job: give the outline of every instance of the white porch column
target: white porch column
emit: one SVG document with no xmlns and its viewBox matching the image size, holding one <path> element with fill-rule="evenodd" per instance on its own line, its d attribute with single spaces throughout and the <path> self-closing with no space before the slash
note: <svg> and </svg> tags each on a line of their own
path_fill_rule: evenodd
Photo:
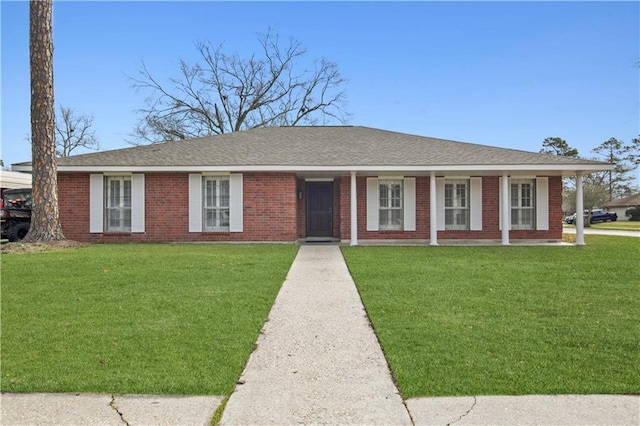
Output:
<svg viewBox="0 0 640 426">
<path fill-rule="evenodd" d="M 576 175 L 576 236 L 576 245 L 585 245 L 584 240 L 584 219 L 583 212 L 584 208 L 583 203 L 583 179 L 582 172 L 577 172 Z"/>
<path fill-rule="evenodd" d="M 438 246 L 437 235 L 437 211 L 436 188 L 436 175 L 434 170 L 430 174 L 430 245 L 434 246 Z"/>
<path fill-rule="evenodd" d="M 501 197 L 502 203 L 500 207 L 501 211 L 501 217 L 502 221 L 501 225 L 502 231 L 502 245 L 509 245 L 509 239 L 510 219 L 509 221 L 510 213 L 510 206 L 509 185 L 508 172 L 503 170 L 502 179 L 502 195 Z"/>
<path fill-rule="evenodd" d="M 351 175 L 351 196 L 350 200 L 351 202 L 350 207 L 351 223 L 351 227 L 350 234 L 351 232 L 350 245 L 353 246 L 358 245 L 358 237 L 357 228 L 358 224 L 357 217 L 357 193 L 356 176 L 356 172 L 352 170 Z"/>
</svg>

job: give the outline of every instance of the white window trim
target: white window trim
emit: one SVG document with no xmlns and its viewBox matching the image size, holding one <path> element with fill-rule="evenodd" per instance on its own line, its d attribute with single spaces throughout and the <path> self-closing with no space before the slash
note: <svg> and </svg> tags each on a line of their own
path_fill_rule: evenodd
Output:
<svg viewBox="0 0 640 426">
<path fill-rule="evenodd" d="M 105 176 L 104 179 L 105 191 L 104 214 L 104 232 L 131 232 L 132 207 L 131 202 L 133 198 L 132 184 L 131 175 L 125 176 Z M 111 199 L 110 194 L 112 182 L 118 182 L 120 196 L 117 205 L 111 205 L 110 203 Z M 130 192 L 130 203 L 128 207 L 124 204 L 126 197 L 124 189 L 125 187 L 125 182 L 129 182 Z M 111 226 L 108 218 L 115 214 L 119 217 L 120 226 Z M 129 226 L 128 227 L 124 225 L 127 218 L 128 215 Z"/>
<path fill-rule="evenodd" d="M 470 179 L 452 179 L 448 177 L 444 179 L 444 206 L 445 226 L 445 230 L 469 230 L 471 217 L 470 209 Z M 461 210 L 466 211 L 466 223 L 462 224 L 446 224 L 446 216 L 447 210 L 454 211 L 459 211 Z M 459 205 L 461 200 L 457 196 L 456 186 L 464 183 L 465 193 L 465 206 Z M 448 184 L 453 185 L 452 206 L 447 206 L 446 188 Z"/>
<path fill-rule="evenodd" d="M 379 216 L 380 209 L 379 192 L 379 182 L 382 180 L 402 180 L 403 184 L 402 198 L 403 210 L 403 227 L 397 230 L 404 231 L 416 231 L 416 179 L 413 177 L 406 178 L 402 176 L 381 176 L 377 177 L 368 177 L 366 181 L 366 231 L 380 231 Z"/>
<path fill-rule="evenodd" d="M 511 230 L 536 230 L 536 219 L 538 206 L 537 205 L 537 200 L 536 179 L 526 178 L 511 178 L 509 181 L 509 189 L 510 217 L 509 221 Z M 513 216 L 513 210 L 519 210 L 520 212 L 527 211 L 532 211 L 531 218 L 533 223 L 524 223 L 513 224 L 512 220 Z M 522 205 L 522 184 L 530 184 L 531 186 L 530 203 L 533 205 L 524 207 Z M 512 185 L 518 184 L 518 204 L 514 206 L 512 202 Z M 521 214 L 517 215 L 521 218 Z"/>
<path fill-rule="evenodd" d="M 110 173 L 90 174 L 89 191 L 89 233 L 122 232 L 141 233 L 145 232 L 145 175 L 142 173 L 130 173 L 126 172 L 114 173 Z M 107 231 L 105 221 L 105 187 L 107 178 L 116 176 L 127 177 L 131 178 L 131 230 L 123 231 Z"/>
<path fill-rule="evenodd" d="M 194 233 L 199 233 L 203 232 L 203 210 L 202 187 L 202 176 L 229 176 L 230 197 L 229 204 L 229 229 L 222 231 L 205 231 L 208 232 L 243 232 L 243 177 L 242 173 L 193 173 L 189 175 L 189 232 Z"/>
<path fill-rule="evenodd" d="M 202 189 L 203 193 L 202 197 L 203 221 L 203 232 L 229 232 L 229 222 L 225 225 L 221 225 L 219 220 L 216 220 L 214 224 L 210 226 L 208 226 L 206 221 L 207 211 L 216 212 L 219 219 L 226 211 L 228 218 L 230 214 L 230 180 L 228 175 L 224 176 L 204 175 L 202 178 Z M 215 182 L 215 190 L 214 199 L 217 203 L 217 205 L 206 206 L 207 199 L 206 194 L 208 180 L 209 181 Z M 226 205 L 221 205 L 222 195 L 222 190 L 223 182 L 227 182 L 228 192 L 228 201 Z"/>
<path fill-rule="evenodd" d="M 388 206 L 382 206 L 379 199 L 378 207 L 379 211 L 379 221 L 383 211 L 387 211 L 387 223 L 384 224 L 379 222 L 379 229 L 382 231 L 395 231 L 404 229 L 404 182 L 400 179 L 396 179 L 378 178 L 378 190 L 380 194 L 382 184 L 383 185 L 388 185 L 387 194 Z M 393 196 L 393 191 L 390 185 L 396 185 L 400 184 L 399 193 L 399 206 L 392 206 Z M 400 224 L 389 223 L 392 216 L 391 212 L 395 212 L 401 212 L 402 223 Z"/>
<path fill-rule="evenodd" d="M 436 229 L 439 231 L 445 231 L 445 216 L 445 180 L 451 180 L 469 179 L 469 189 L 468 193 L 469 199 L 469 225 L 468 230 L 477 231 L 483 229 L 483 214 L 482 181 L 482 177 L 454 176 L 448 176 L 444 177 L 435 177 L 436 187 Z"/>
</svg>

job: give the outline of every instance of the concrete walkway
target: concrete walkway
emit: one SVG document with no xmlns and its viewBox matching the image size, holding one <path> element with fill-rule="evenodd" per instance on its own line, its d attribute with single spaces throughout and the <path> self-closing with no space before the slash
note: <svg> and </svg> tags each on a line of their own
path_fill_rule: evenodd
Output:
<svg viewBox="0 0 640 426">
<path fill-rule="evenodd" d="M 276 300 L 262 333 L 234 392 L 227 403 L 221 425 L 277 424 L 352 424 L 409 425 L 412 421 L 393 382 L 384 356 L 368 320 L 358 293 L 338 246 L 302 246 Z"/>
</svg>

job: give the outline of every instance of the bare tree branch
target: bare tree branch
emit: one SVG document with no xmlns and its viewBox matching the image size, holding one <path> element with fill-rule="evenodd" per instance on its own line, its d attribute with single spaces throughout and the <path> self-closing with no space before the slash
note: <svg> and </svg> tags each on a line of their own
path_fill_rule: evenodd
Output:
<svg viewBox="0 0 640 426">
<path fill-rule="evenodd" d="M 99 145 L 98 140 L 92 127 L 94 118 L 93 116 L 84 114 L 78 115 L 70 108 L 61 105 L 55 127 L 56 133 L 56 153 L 58 157 L 66 157 L 79 148 L 94 150 L 99 150 Z"/>
<path fill-rule="evenodd" d="M 237 53 L 227 54 L 222 44 L 215 46 L 208 42 L 196 42 L 195 47 L 201 59 L 193 64 L 180 60 L 178 77 L 168 79 L 166 85 L 155 78 L 143 62 L 137 78 L 130 78 L 134 88 L 148 93 L 144 107 L 138 110 L 140 119 L 133 133 L 133 144 L 200 137 L 268 126 L 292 126 L 302 124 L 315 124 L 319 121 L 344 123 L 350 116 L 342 109 L 346 103 L 346 95 L 342 88 L 347 82 L 341 76 L 336 64 L 326 59 L 313 61 L 310 69 L 304 68 L 305 50 L 294 38 L 284 44 L 269 30 L 265 35 L 258 35 L 259 51 L 248 57 L 242 57 Z"/>
</svg>

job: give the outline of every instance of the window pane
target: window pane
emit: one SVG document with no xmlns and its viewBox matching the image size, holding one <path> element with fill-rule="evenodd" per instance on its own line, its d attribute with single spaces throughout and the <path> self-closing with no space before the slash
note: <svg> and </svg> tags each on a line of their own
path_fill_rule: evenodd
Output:
<svg viewBox="0 0 640 426">
<path fill-rule="evenodd" d="M 519 206 L 519 185 L 517 184 L 512 184 L 511 187 L 511 205 L 514 206 Z"/>
<path fill-rule="evenodd" d="M 210 179 L 206 179 L 205 182 L 204 207 L 212 207 L 216 206 L 216 188 L 217 184 L 216 180 Z"/>
<path fill-rule="evenodd" d="M 451 184 L 445 184 L 445 207 L 452 207 L 454 206 L 453 201 L 453 185 Z"/>
<path fill-rule="evenodd" d="M 396 183 L 395 183 L 391 185 L 391 198 L 392 202 L 390 206 L 398 208 L 402 207 L 401 202 L 401 185 Z"/>
<path fill-rule="evenodd" d="M 229 227 L 229 209 L 221 209 L 220 212 L 220 227 Z"/>
<path fill-rule="evenodd" d="M 230 183 L 229 180 L 225 179 L 220 182 L 220 191 L 221 193 L 219 202 L 220 202 L 219 206 L 224 207 L 228 207 L 229 205 L 229 187 Z"/>
<path fill-rule="evenodd" d="M 467 196 L 466 191 L 466 185 L 464 184 L 457 184 L 456 187 L 456 197 L 458 201 L 457 206 L 462 207 L 466 207 L 466 200 Z"/>
<path fill-rule="evenodd" d="M 114 207 L 119 206 L 120 202 L 120 182 L 117 180 L 111 180 L 109 186 L 110 190 L 109 203 L 109 207 Z"/>
<path fill-rule="evenodd" d="M 379 191 L 380 207 L 389 207 L 389 202 L 388 198 L 389 190 L 388 185 L 384 184 L 380 184 Z"/>
<path fill-rule="evenodd" d="M 512 226 L 514 226 L 519 224 L 519 215 L 520 209 L 511 209 L 511 222 Z"/>
<path fill-rule="evenodd" d="M 131 208 L 131 180 L 125 180 L 123 181 L 124 187 L 124 195 L 123 199 L 124 203 L 123 204 L 125 208 Z M 130 218 L 130 213 L 129 216 Z"/>
<path fill-rule="evenodd" d="M 401 210 L 391 210 L 392 220 L 391 224 L 390 225 L 395 229 L 402 229 L 403 227 L 403 211 Z"/>
<path fill-rule="evenodd" d="M 389 210 L 383 209 L 385 210 L 380 210 L 379 215 L 379 223 L 381 228 L 385 228 L 389 223 Z"/>
<path fill-rule="evenodd" d="M 534 210 L 532 209 L 522 209 L 521 212 L 521 224 L 531 228 L 533 227 L 533 217 Z"/>
<path fill-rule="evenodd" d="M 452 225 L 454 224 L 453 220 L 454 214 L 454 210 L 452 209 L 448 209 L 446 210 L 445 211 L 445 225 Z"/>
</svg>

